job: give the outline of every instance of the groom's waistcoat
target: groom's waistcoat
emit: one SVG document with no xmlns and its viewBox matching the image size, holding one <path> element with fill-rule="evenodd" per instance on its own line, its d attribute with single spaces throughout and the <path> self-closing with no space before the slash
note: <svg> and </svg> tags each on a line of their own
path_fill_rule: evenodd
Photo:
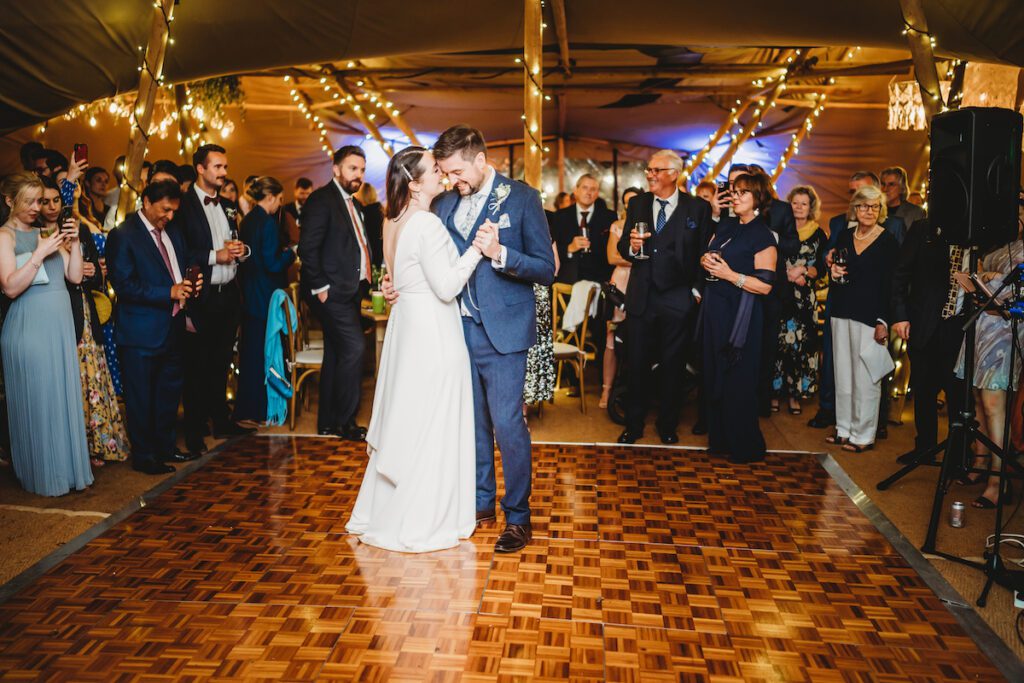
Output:
<svg viewBox="0 0 1024 683">
<path fill-rule="evenodd" d="M 435 211 L 444 223 L 460 254 L 470 247 L 478 229 L 488 219 L 499 225 L 499 242 L 509 250 L 504 271 L 496 270 L 489 259 L 482 259 L 472 274 L 462 294 L 462 302 L 475 321 L 483 326 L 489 339 L 499 353 L 512 353 L 525 351 L 536 343 L 536 307 L 532 281 L 550 282 L 553 277 L 553 258 L 545 215 L 536 192 L 527 186 L 496 174 L 494 188 L 467 237 L 461 235 L 454 222 L 454 215 L 460 200 L 458 193 L 450 190 L 435 201 Z"/>
</svg>

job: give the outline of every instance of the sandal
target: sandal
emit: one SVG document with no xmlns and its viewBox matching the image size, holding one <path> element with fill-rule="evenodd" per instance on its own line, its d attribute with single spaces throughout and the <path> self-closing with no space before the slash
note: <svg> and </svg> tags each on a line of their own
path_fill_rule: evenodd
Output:
<svg viewBox="0 0 1024 683">
<path fill-rule="evenodd" d="M 105 461 L 99 458 L 90 458 L 90 462 L 93 468 L 100 468 L 105 465 Z"/>
<path fill-rule="evenodd" d="M 826 437 L 825 440 L 827 443 L 837 445 L 844 445 L 848 443 L 848 438 L 838 436 L 837 434 L 833 434 Z"/>
<path fill-rule="evenodd" d="M 1002 490 L 999 496 L 999 502 L 997 503 L 982 495 L 976 498 L 971 504 L 973 508 L 979 509 L 990 510 L 994 509 L 998 506 L 1002 506 L 1012 503 L 1012 489 L 1009 485 Z"/>
<path fill-rule="evenodd" d="M 780 407 L 778 401 L 774 400 L 773 399 L 770 405 L 771 412 L 776 413 L 780 411 Z"/>
<path fill-rule="evenodd" d="M 848 441 L 842 445 L 842 450 L 855 453 L 862 453 L 874 449 L 874 443 L 859 445 Z"/>
<path fill-rule="evenodd" d="M 607 409 L 610 395 L 611 385 L 602 385 L 602 393 L 599 402 L 598 407 L 601 409 Z"/>
<path fill-rule="evenodd" d="M 789 414 L 794 415 L 802 415 L 802 409 L 799 405 L 795 407 L 791 404 L 788 408 Z"/>
</svg>

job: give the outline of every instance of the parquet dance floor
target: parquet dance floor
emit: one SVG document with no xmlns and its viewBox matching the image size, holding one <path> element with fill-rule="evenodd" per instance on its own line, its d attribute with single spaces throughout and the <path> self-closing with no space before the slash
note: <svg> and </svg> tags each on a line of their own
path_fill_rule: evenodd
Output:
<svg viewBox="0 0 1024 683">
<path fill-rule="evenodd" d="M 491 523 L 455 549 L 426 555 L 398 555 L 361 545 L 343 530 L 361 480 L 366 454 L 339 439 L 248 437 L 58 565 L 0 607 L 0 673 L 8 680 L 489 680 L 786 680 L 1004 680 L 939 600 L 809 454 L 772 454 L 765 464 L 734 467 L 698 451 L 558 445 L 535 445 L 534 541 L 521 555 L 494 555 L 492 548 L 499 527 Z"/>
</svg>

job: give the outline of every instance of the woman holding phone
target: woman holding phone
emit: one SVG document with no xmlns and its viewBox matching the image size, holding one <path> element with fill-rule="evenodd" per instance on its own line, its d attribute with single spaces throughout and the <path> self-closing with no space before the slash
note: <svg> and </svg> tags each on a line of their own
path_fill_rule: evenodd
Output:
<svg viewBox="0 0 1024 683">
<path fill-rule="evenodd" d="M 38 495 L 57 496 L 89 486 L 93 482 L 82 404 L 80 372 L 71 307 L 65 282 L 81 283 L 83 267 L 77 223 L 70 218 L 48 237 L 32 226 L 39 217 L 44 185 L 34 174 L 22 173 L 9 176 L 0 183 L 0 192 L 10 216 L 0 229 L 0 287 L 12 301 L 0 338 L 7 396 L 14 472 L 25 489 Z"/>
<path fill-rule="evenodd" d="M 105 292 L 105 280 L 99 263 L 100 255 L 93 238 L 93 228 L 83 221 L 77 230 L 83 258 L 83 275 L 81 283 L 67 283 L 73 318 L 81 376 L 82 396 L 92 467 L 102 467 L 106 461 L 124 461 L 128 458 L 129 447 L 123 418 L 119 409 L 111 375 L 104 352 L 103 333 L 93 296 L 94 291 Z M 57 230 L 63 204 L 56 184 L 48 178 L 41 178 L 44 185 L 39 222 L 42 230 Z"/>
</svg>

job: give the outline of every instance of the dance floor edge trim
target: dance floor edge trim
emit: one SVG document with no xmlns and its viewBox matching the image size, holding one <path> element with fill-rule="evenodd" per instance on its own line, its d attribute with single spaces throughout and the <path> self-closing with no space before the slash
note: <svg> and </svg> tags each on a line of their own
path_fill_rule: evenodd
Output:
<svg viewBox="0 0 1024 683">
<path fill-rule="evenodd" d="M 870 498 L 849 476 L 838 462 L 828 452 L 794 451 L 771 451 L 794 454 L 801 453 L 815 457 L 833 480 L 936 595 L 982 652 L 1007 680 L 1024 680 L 1024 664 L 963 597 L 881 511 Z M 66 543 L 0 587 L 0 604 L 8 601 L 49 570 L 146 505 L 146 500 L 156 497 L 178 484 L 245 436 L 238 436 L 221 443 L 201 458 L 177 469 L 175 474 L 162 480 L 125 506 Z M 702 447 L 643 444 L 620 444 L 608 442 L 536 441 L 534 445 L 606 446 L 691 451 L 705 451 Z M 268 438 L 323 438 L 318 435 L 297 433 L 257 433 L 253 435 Z"/>
</svg>

